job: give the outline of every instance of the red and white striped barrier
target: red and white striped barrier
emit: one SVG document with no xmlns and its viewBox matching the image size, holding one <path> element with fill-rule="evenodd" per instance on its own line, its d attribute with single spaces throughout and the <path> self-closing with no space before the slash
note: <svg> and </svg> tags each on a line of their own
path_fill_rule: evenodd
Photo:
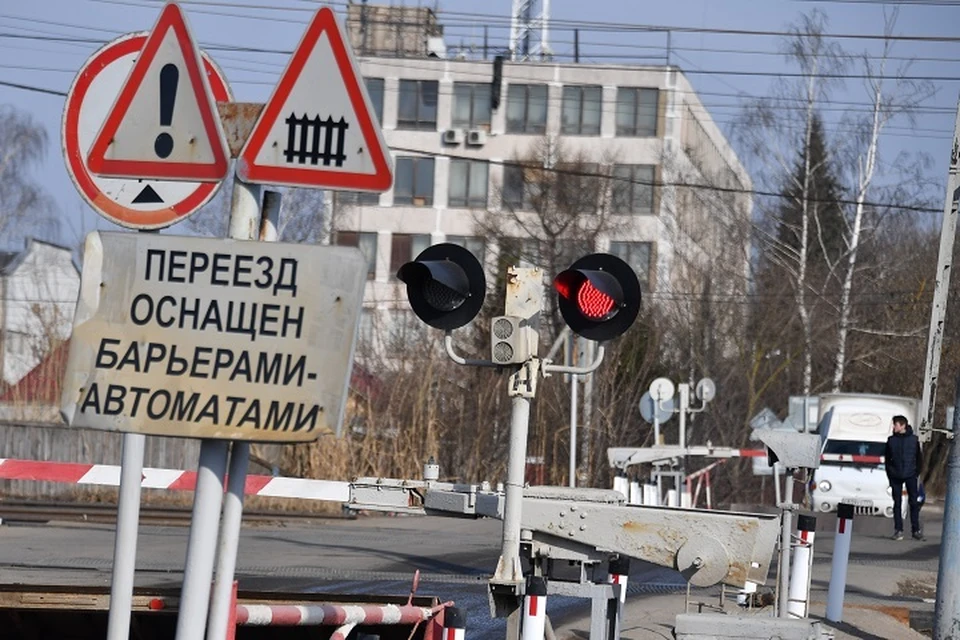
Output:
<svg viewBox="0 0 960 640">
<path fill-rule="evenodd" d="M 701 469 L 690 474 L 686 478 L 686 491 L 691 497 L 690 506 L 695 508 L 699 499 L 701 488 L 705 486 L 706 509 L 712 509 L 712 498 L 711 479 L 710 472 L 727 461 L 726 459 L 721 459 Z M 692 482 L 695 478 L 697 481 L 695 491 L 692 487 Z"/>
<path fill-rule="evenodd" d="M 340 627 L 347 625 L 412 625 L 428 620 L 453 603 L 447 602 L 432 608 L 408 605 L 236 605 L 236 624 L 242 626 L 305 626 L 336 625 Z"/>
<path fill-rule="evenodd" d="M 0 458 L 0 480 L 19 480 L 42 481 L 82 485 L 107 486 L 119 486 L 121 467 L 116 465 L 88 464 L 59 462 L 45 462 Z M 350 498 L 350 486 L 348 482 L 291 478 L 248 474 L 245 485 L 245 495 L 307 499 L 347 503 Z M 141 488 L 193 491 L 196 485 L 196 472 L 155 468 L 143 468 Z"/>
</svg>

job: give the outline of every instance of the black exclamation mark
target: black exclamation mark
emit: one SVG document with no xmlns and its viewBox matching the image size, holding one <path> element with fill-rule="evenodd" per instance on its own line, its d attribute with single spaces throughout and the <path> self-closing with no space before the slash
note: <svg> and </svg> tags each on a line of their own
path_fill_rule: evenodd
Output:
<svg viewBox="0 0 960 640">
<path fill-rule="evenodd" d="M 160 72 L 160 82 L 159 86 L 160 98 L 160 126 L 171 126 L 178 85 L 179 69 L 175 64 L 170 63 L 163 66 Z M 167 158 L 172 152 L 174 145 L 174 141 L 171 135 L 165 132 L 157 136 L 154 147 L 158 157 Z"/>
</svg>

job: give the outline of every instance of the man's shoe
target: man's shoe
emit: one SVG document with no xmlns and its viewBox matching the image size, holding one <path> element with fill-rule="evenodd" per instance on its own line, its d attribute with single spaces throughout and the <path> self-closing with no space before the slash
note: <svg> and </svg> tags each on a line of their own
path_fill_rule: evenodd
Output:
<svg viewBox="0 0 960 640">
<path fill-rule="evenodd" d="M 925 540 L 922 530 L 914 532 L 913 531 L 912 537 L 916 540 L 921 541 Z"/>
<path fill-rule="evenodd" d="M 899 541 L 904 539 L 904 535 L 903 535 L 902 531 L 895 531 L 891 538 L 893 540 Z"/>
</svg>

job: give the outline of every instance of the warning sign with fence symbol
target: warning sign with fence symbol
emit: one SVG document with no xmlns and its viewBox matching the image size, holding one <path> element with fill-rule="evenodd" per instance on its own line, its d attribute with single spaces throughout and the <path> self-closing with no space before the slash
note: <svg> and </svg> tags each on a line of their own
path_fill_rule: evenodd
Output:
<svg viewBox="0 0 960 640">
<path fill-rule="evenodd" d="M 239 158 L 238 175 L 247 182 L 350 190 L 385 191 L 392 185 L 392 171 L 387 149 L 356 64 L 332 10 L 324 8 L 317 12 L 259 118 Z"/>
</svg>

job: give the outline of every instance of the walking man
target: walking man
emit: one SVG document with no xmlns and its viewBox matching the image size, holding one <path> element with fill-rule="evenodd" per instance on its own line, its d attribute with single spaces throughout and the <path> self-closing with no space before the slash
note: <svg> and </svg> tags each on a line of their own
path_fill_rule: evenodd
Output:
<svg viewBox="0 0 960 640">
<path fill-rule="evenodd" d="M 902 493 L 905 485 L 907 492 L 912 534 L 914 539 L 923 540 L 922 528 L 919 519 L 920 503 L 918 497 L 918 480 L 922 464 L 922 454 L 918 438 L 904 415 L 895 415 L 892 420 L 893 434 L 888 437 L 885 450 L 885 467 L 893 498 L 893 512 L 895 531 L 891 539 L 903 540 Z"/>
</svg>

